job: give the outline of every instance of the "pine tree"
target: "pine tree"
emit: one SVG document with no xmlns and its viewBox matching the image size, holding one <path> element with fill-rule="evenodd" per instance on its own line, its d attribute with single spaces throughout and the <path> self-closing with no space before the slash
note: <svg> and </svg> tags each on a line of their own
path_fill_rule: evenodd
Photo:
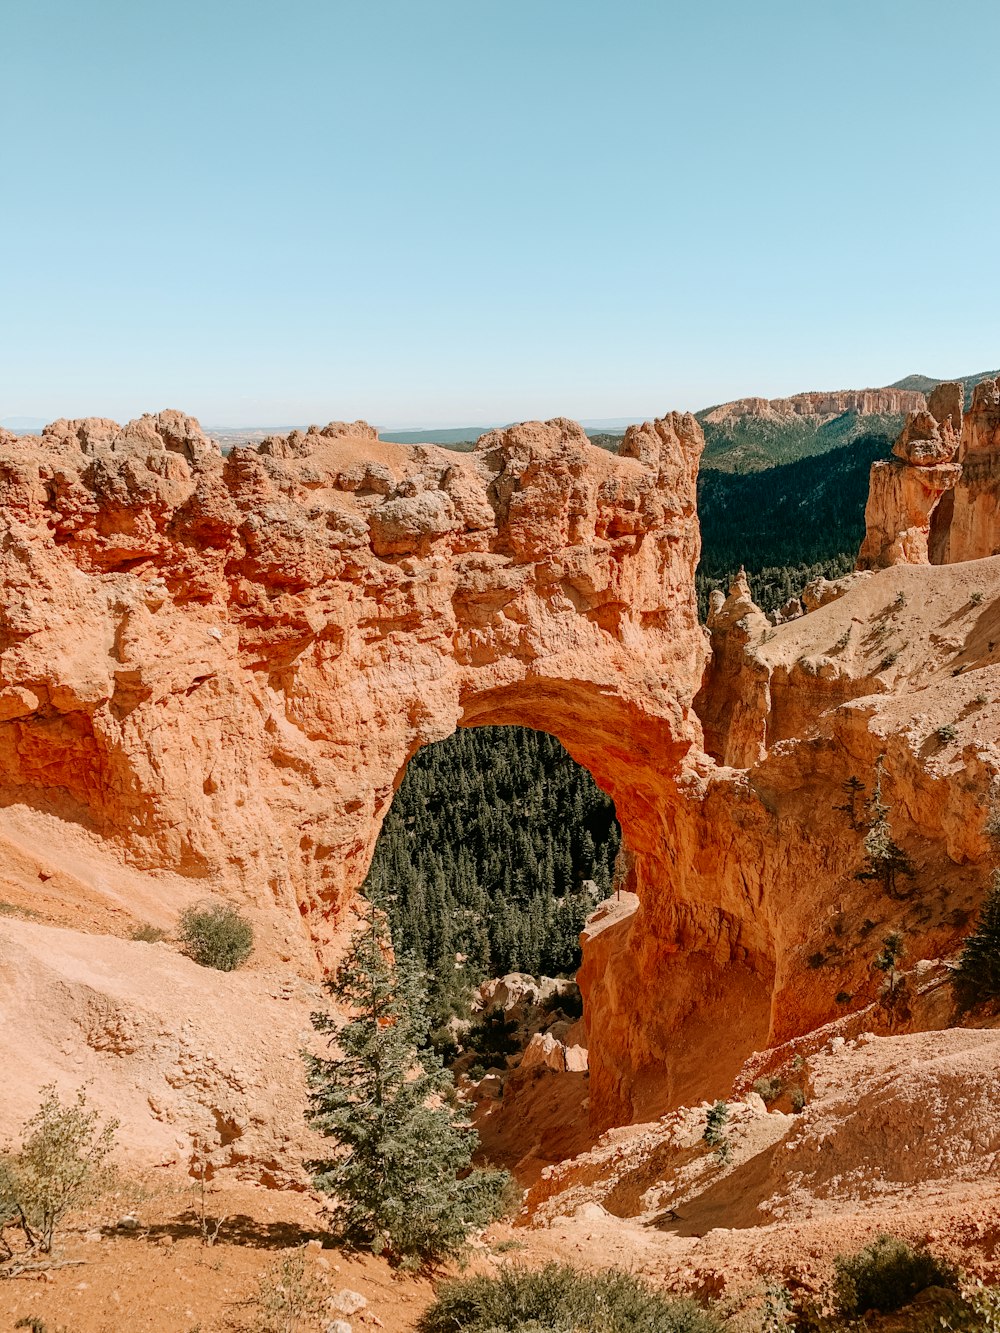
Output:
<svg viewBox="0 0 1000 1333">
<path fill-rule="evenodd" d="M 347 1241 L 399 1259 L 427 1261 L 460 1251 L 471 1230 L 497 1215 L 499 1198 L 510 1180 L 505 1172 L 469 1170 L 477 1136 L 464 1115 L 452 1105 L 452 1079 L 428 1045 L 424 997 L 419 975 L 411 964 L 393 962 L 387 919 L 372 903 L 367 903 L 361 925 L 352 938 L 350 955 L 326 989 L 349 1016 L 342 1024 L 326 1012 L 313 1014 L 313 1028 L 329 1037 L 340 1052 L 328 1058 L 306 1055 L 310 1107 L 307 1117 L 311 1126 L 332 1139 L 342 1151 L 331 1159 L 309 1163 L 316 1188 L 334 1198 L 331 1211 L 339 1234 Z"/>
<path fill-rule="evenodd" d="M 898 900 L 909 897 L 909 893 L 904 893 L 898 884 L 901 878 L 913 879 L 915 872 L 905 852 L 893 839 L 890 818 L 890 806 L 882 800 L 883 762 L 881 756 L 876 765 L 876 778 L 872 796 L 865 805 L 870 819 L 864 841 L 867 865 L 855 875 L 860 880 L 871 880 L 879 882 L 888 897 Z"/>
<path fill-rule="evenodd" d="M 966 939 L 957 969 L 951 979 L 960 1006 L 967 1008 L 985 1001 L 1000 998 L 1000 869 L 993 873 L 992 885 L 981 909 L 975 929 Z"/>
</svg>

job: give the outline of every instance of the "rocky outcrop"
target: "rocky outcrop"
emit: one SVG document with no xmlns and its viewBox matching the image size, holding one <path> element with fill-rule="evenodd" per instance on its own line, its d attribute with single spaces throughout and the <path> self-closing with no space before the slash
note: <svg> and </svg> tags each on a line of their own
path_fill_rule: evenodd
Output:
<svg viewBox="0 0 1000 1333">
<path fill-rule="evenodd" d="M 873 462 L 865 514 L 865 537 L 858 558 L 858 569 L 878 569 L 901 563 L 929 563 L 932 517 L 946 492 L 956 485 L 962 469 L 952 461 L 957 453 L 962 425 L 962 386 L 956 382 L 937 385 L 926 408 L 910 412 L 893 449 L 894 458 Z"/>
<path fill-rule="evenodd" d="M 700 415 L 700 419 L 712 425 L 741 417 L 768 419 L 796 416 L 834 417 L 849 412 L 864 415 L 898 415 L 919 411 L 925 407 L 924 394 L 913 391 L 884 388 L 825 392 L 808 392 L 771 400 L 755 397 L 740 399 L 715 407 Z"/>
<path fill-rule="evenodd" d="M 986 379 L 974 387 L 971 406 L 962 425 L 958 457 L 962 471 L 949 505 L 943 507 L 936 544 L 931 557 L 936 563 L 950 563 L 977 559 L 1000 552 L 1000 379 Z"/>
<path fill-rule="evenodd" d="M 623 825 L 638 824 L 702 733 L 690 704 L 705 656 L 691 579 L 700 548 L 693 505 L 702 432 L 683 414 L 629 429 L 619 458 L 593 447 L 573 422 L 528 423 L 486 435 L 473 455 L 385 444 L 363 423 L 332 423 L 222 455 L 191 418 L 165 411 L 121 426 L 107 420 L 63 421 L 0 448 L 4 593 L 0 607 L 0 752 L 4 806 L 25 805 L 99 834 L 141 869 L 174 872 L 244 902 L 257 918 L 263 956 L 295 959 L 307 970 L 324 961 L 349 898 L 364 876 L 384 812 L 414 750 L 462 725 L 513 722 L 552 730 L 616 798 Z"/>
<path fill-rule="evenodd" d="M 746 769 L 759 760 L 765 752 L 767 707 L 764 701 L 768 685 L 766 672 L 759 670 L 751 648 L 766 639 L 772 624 L 753 601 L 745 571 L 741 568 L 724 600 L 719 590 L 713 592 L 707 622 L 712 651 L 696 705 L 703 724 L 705 751 L 724 764 Z"/>
<path fill-rule="evenodd" d="M 1000 379 L 987 378 L 974 386 L 969 412 L 963 412 L 962 384 L 946 382 L 935 387 L 924 410 L 911 413 L 893 449 L 894 459 L 873 463 L 865 517 L 866 531 L 857 566 L 862 569 L 876 569 L 903 562 L 945 564 L 974 560 L 1000 552 Z"/>
<path fill-rule="evenodd" d="M 133 423 L 67 422 L 0 446 L 0 746 L 3 900 L 52 922 L 68 909 L 78 925 L 126 936 L 141 920 L 170 924 L 178 908 L 210 889 L 250 911 L 258 931 L 255 972 L 311 979 L 337 958 L 353 893 L 363 880 L 384 813 L 412 753 L 462 725 L 518 723 L 551 731 L 614 798 L 628 851 L 620 894 L 587 928 L 580 983 L 589 1038 L 589 1115 L 598 1128 L 726 1092 L 749 1052 L 809 1030 L 878 993 L 870 962 L 884 931 L 903 930 L 910 959 L 941 956 L 959 942 L 988 880 L 983 824 L 1000 757 L 989 739 L 1000 717 L 1000 558 L 965 566 L 896 565 L 817 593 L 814 611 L 773 626 L 754 606 L 744 579 L 713 609 L 708 636 L 697 623 L 693 576 L 699 552 L 694 486 L 703 436 L 689 414 L 629 428 L 617 457 L 593 447 L 573 422 L 526 423 L 485 435 L 471 455 L 385 444 L 363 422 L 314 428 L 221 455 L 190 417 L 164 412 Z M 894 899 L 857 875 L 864 858 L 858 811 L 845 810 L 845 782 L 870 784 L 881 756 L 884 794 L 893 808 L 893 831 L 918 870 L 913 895 Z M 915 465 L 955 428 L 953 415 L 913 424 L 896 467 L 926 474 L 955 464 Z M 12 937 L 1 981 L 17 974 L 27 942 Z M 185 970 L 189 1004 L 207 1003 Z"/>
</svg>

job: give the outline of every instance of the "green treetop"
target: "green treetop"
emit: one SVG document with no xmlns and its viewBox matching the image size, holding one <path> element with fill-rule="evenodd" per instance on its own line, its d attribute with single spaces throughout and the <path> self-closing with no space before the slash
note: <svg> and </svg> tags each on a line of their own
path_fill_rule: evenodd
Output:
<svg viewBox="0 0 1000 1333">
<path fill-rule="evenodd" d="M 386 918 L 369 902 L 347 959 L 326 989 L 348 1017 L 341 1022 L 327 1013 L 313 1014 L 314 1029 L 329 1036 L 338 1052 L 327 1058 L 306 1056 L 311 1125 L 334 1141 L 340 1151 L 331 1159 L 310 1163 L 316 1187 L 334 1198 L 331 1210 L 339 1234 L 352 1243 L 407 1260 L 431 1260 L 460 1250 L 471 1230 L 492 1220 L 509 1179 L 505 1173 L 470 1169 L 477 1138 L 463 1111 L 455 1105 L 452 1078 L 427 1044 L 427 1022 L 421 978 L 410 961 L 394 962 Z"/>
</svg>

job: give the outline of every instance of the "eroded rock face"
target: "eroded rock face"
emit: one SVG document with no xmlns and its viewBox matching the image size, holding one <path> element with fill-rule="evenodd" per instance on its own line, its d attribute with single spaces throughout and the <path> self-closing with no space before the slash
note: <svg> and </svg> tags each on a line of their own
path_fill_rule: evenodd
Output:
<svg viewBox="0 0 1000 1333">
<path fill-rule="evenodd" d="M 863 415 L 896 415 L 919 411 L 925 407 L 924 394 L 915 391 L 883 388 L 877 389 L 801 393 L 787 398 L 769 400 L 757 397 L 741 399 L 716 407 L 705 415 L 704 421 L 714 424 L 736 417 L 748 416 L 769 419 L 792 416 L 829 418 L 847 412 Z"/>
<path fill-rule="evenodd" d="M 865 514 L 865 536 L 857 562 L 858 570 L 877 569 L 901 563 L 921 564 L 929 562 L 932 516 L 946 493 L 957 484 L 962 468 L 954 463 L 962 427 L 962 386 L 958 382 L 938 385 L 926 407 L 910 412 L 893 449 L 894 458 L 873 462 Z"/>
<path fill-rule="evenodd" d="M 869 496 L 865 512 L 866 532 L 858 561 L 858 569 L 877 569 L 900 563 L 958 563 L 1000 553 L 1000 380 L 987 380 L 975 386 L 970 411 L 963 414 L 963 389 L 959 382 L 937 385 L 924 410 L 911 412 L 893 449 L 894 459 L 875 461 L 871 471 Z"/>
<path fill-rule="evenodd" d="M 973 560 L 1000 552 L 1000 379 L 986 380 L 975 386 L 971 407 L 963 423 L 958 454 L 962 472 L 941 528 L 940 537 L 932 558 L 937 564 Z"/>
<path fill-rule="evenodd" d="M 700 547 L 693 500 L 702 433 L 689 415 L 630 429 L 619 458 L 593 447 L 573 422 L 530 423 L 490 433 L 471 455 L 385 444 L 363 423 L 335 423 L 222 455 L 191 418 L 165 411 L 121 426 L 107 420 L 65 421 L 0 447 L 4 594 L 0 608 L 0 753 L 4 801 L 31 804 L 96 830 L 142 868 L 175 870 L 246 902 L 258 917 L 265 948 L 310 967 L 323 959 L 347 900 L 364 877 L 381 820 L 411 754 L 463 724 L 518 723 L 553 731 L 615 797 L 623 824 L 640 823 L 701 732 L 690 703 L 706 655 L 691 582 Z"/>
<path fill-rule="evenodd" d="M 771 626 L 740 581 L 713 611 L 708 638 L 697 622 L 693 575 L 700 549 L 694 495 L 702 432 L 686 414 L 629 429 L 618 458 L 592 447 L 574 422 L 527 423 L 485 435 L 472 455 L 384 444 L 364 423 L 334 423 L 221 455 L 190 417 L 164 412 L 121 427 L 110 421 L 58 422 L 39 437 L 0 441 L 0 573 L 0 827 L 8 869 L 30 909 L 54 882 L 80 922 L 122 934 L 143 919 L 165 922 L 204 887 L 242 904 L 258 926 L 257 969 L 312 976 L 336 959 L 347 907 L 366 872 L 383 815 L 412 753 L 462 725 L 518 723 L 551 731 L 614 798 L 629 853 L 623 893 L 588 926 L 581 980 L 588 1032 L 590 1116 L 598 1128 L 726 1092 L 748 1053 L 826 1022 L 857 996 L 873 998 L 871 960 L 883 932 L 903 929 L 910 960 L 939 956 L 959 942 L 989 878 L 983 824 L 1000 757 L 992 741 L 1000 713 L 999 559 L 965 567 L 896 565 L 817 594 L 810 613 Z M 896 836 L 918 866 L 920 892 L 896 902 L 856 876 L 864 857 L 857 816 L 845 811 L 844 784 L 854 777 L 870 788 L 879 755 Z M 18 829 L 64 827 L 67 845 L 110 849 L 139 881 L 83 871 L 83 852 L 42 873 Z M 921 430 L 949 434 L 939 417 L 911 431 L 912 455 Z M 954 465 L 893 464 L 919 474 Z"/>
</svg>

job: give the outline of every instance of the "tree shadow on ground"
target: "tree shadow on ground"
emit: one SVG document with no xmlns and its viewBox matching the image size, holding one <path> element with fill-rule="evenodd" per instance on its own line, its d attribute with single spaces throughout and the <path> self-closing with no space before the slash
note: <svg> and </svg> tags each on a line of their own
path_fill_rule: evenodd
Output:
<svg viewBox="0 0 1000 1333">
<path fill-rule="evenodd" d="M 317 1240 L 323 1243 L 330 1242 L 329 1234 L 320 1229 L 304 1227 L 285 1221 L 263 1223 L 242 1212 L 224 1218 L 214 1243 L 238 1245 L 262 1249 L 286 1249 Z M 195 1210 L 189 1210 L 169 1221 L 127 1231 L 117 1228 L 109 1228 L 106 1233 L 120 1239 L 134 1239 L 146 1242 L 169 1238 L 175 1241 L 190 1239 L 204 1240 L 206 1233 L 200 1216 Z M 215 1233 L 216 1216 L 207 1218 L 209 1237 Z"/>
</svg>

